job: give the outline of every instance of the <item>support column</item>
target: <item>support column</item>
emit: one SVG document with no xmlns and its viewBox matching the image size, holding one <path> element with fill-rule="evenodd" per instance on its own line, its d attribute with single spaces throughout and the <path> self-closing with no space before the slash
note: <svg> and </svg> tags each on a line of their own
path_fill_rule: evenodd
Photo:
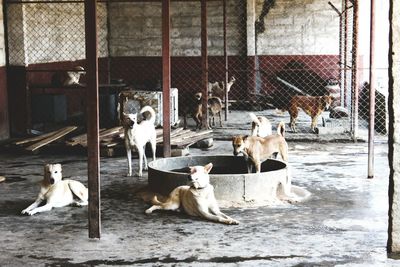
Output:
<svg viewBox="0 0 400 267">
<path fill-rule="evenodd" d="M 101 221 L 100 208 L 100 164 L 99 141 L 99 106 L 98 102 L 99 98 L 98 87 L 98 73 L 97 20 L 96 8 L 97 0 L 85 0 L 85 24 L 86 60 L 87 104 L 87 113 L 88 165 L 88 175 L 89 205 L 88 209 L 89 217 L 89 238 L 100 238 Z"/>
<path fill-rule="evenodd" d="M 360 84 L 359 80 L 360 74 L 360 61 L 358 44 L 359 42 L 359 0 L 353 0 L 353 34 L 352 57 L 352 114 L 352 118 L 351 127 L 352 137 L 354 141 L 357 141 L 358 135 L 358 126 L 359 122 L 358 118 L 359 112 L 358 113 L 359 101 L 359 90 Z"/>
<path fill-rule="evenodd" d="M 247 6 L 246 4 L 247 12 L 247 25 L 246 29 L 247 47 L 247 52 L 248 68 L 250 71 L 247 78 L 247 86 L 249 92 L 256 92 L 256 54 L 256 50 L 257 42 L 255 25 L 256 21 L 256 0 L 247 0 Z"/>
<path fill-rule="evenodd" d="M 162 5 L 162 67 L 162 71 L 163 79 L 162 83 L 163 97 L 163 157 L 170 157 L 171 155 L 170 134 L 171 130 L 170 123 L 170 80 L 171 74 L 170 51 L 170 0 L 163 0 Z"/>
<path fill-rule="evenodd" d="M 202 120 L 203 128 L 209 129 L 208 118 L 208 107 L 207 109 L 208 101 L 208 50 L 207 43 L 208 45 L 207 26 L 207 0 L 201 0 L 201 49 L 202 71 L 202 106 L 203 116 Z"/>
<path fill-rule="evenodd" d="M 375 122 L 375 97 L 376 79 L 375 52 L 375 27 L 376 23 L 375 16 L 375 11 L 376 7 L 375 4 L 375 0 L 371 0 L 370 23 L 370 58 L 369 81 L 370 85 L 369 96 L 369 123 L 368 146 L 368 178 L 374 178 L 374 144 Z"/>
<path fill-rule="evenodd" d="M 391 29 L 390 27 L 389 50 L 389 104 L 389 163 L 390 167 L 389 190 L 389 217 L 388 240 L 387 249 L 391 256 L 395 256 L 398 258 L 400 255 L 400 141 L 398 137 L 400 136 L 400 48 L 398 44 L 400 43 L 400 18 L 398 15 L 400 12 L 400 2 L 396 0 L 391 0 L 390 17 Z"/>
</svg>

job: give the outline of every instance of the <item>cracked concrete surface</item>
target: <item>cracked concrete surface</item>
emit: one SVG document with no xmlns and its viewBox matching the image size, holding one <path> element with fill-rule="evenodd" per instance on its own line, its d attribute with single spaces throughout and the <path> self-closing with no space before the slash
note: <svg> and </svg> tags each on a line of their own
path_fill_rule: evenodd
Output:
<svg viewBox="0 0 400 267">
<path fill-rule="evenodd" d="M 159 211 L 145 216 L 144 211 L 149 205 L 141 200 L 135 193 L 147 184 L 147 172 L 143 178 L 125 177 L 126 161 L 124 157 L 101 159 L 101 196 L 102 236 L 100 240 L 89 240 L 88 235 L 87 207 L 71 207 L 59 208 L 29 217 L 20 215 L 21 210 L 35 200 L 39 189 L 38 182 L 42 179 L 43 163 L 58 162 L 63 163 L 64 177 L 79 180 L 87 184 L 86 157 L 82 155 L 64 154 L 19 155 L 7 153 L 0 153 L 0 174 L 8 179 L 0 184 L 0 239 L 1 247 L 0 266 L 213 266 L 217 265 L 236 266 L 400 266 L 400 261 L 388 259 L 386 255 L 388 198 L 387 193 L 389 170 L 387 162 L 387 143 L 376 144 L 375 179 L 367 179 L 367 143 L 303 143 L 289 142 L 289 160 L 291 167 L 293 184 L 304 187 L 313 194 L 307 202 L 252 208 L 223 208 L 224 212 L 241 222 L 238 226 L 228 226 L 205 221 L 174 212 Z M 216 154 L 231 154 L 231 144 L 227 141 L 216 141 L 210 150 L 190 149 L 191 155 Z"/>
</svg>

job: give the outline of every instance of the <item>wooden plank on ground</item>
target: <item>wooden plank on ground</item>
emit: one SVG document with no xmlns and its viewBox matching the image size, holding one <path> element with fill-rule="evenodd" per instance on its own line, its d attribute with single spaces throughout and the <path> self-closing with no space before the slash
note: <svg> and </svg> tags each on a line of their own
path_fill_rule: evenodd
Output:
<svg viewBox="0 0 400 267">
<path fill-rule="evenodd" d="M 73 131 L 79 127 L 76 126 L 70 126 L 63 128 L 58 131 L 54 134 L 44 139 L 40 140 L 40 141 L 25 148 L 27 150 L 32 152 L 50 143 L 63 137 L 69 133 Z"/>
<path fill-rule="evenodd" d="M 24 139 L 16 142 L 13 144 L 20 145 L 37 141 L 39 141 L 52 135 L 58 132 L 59 130 L 55 131 L 54 131 L 37 136 L 29 138 Z"/>
<path fill-rule="evenodd" d="M 122 135 L 123 137 L 123 131 L 124 131 L 122 126 L 117 126 L 119 127 L 115 127 L 108 129 L 104 129 L 100 131 L 99 132 L 99 137 L 100 141 L 111 138 L 116 135 L 120 137 Z M 68 141 L 67 140 L 67 144 L 71 146 L 78 145 L 78 144 L 84 147 L 88 146 L 87 145 L 87 136 L 88 135 L 84 134 L 73 138 Z"/>
<path fill-rule="evenodd" d="M 171 138 L 181 135 L 186 134 L 189 132 L 193 132 L 190 130 L 184 130 L 183 128 L 179 128 L 177 129 L 172 131 L 170 135 L 171 135 Z M 162 135 L 158 137 L 157 136 L 156 143 L 162 143 L 163 141 L 163 137 Z"/>
<path fill-rule="evenodd" d="M 190 146 L 201 140 L 212 137 L 212 133 L 206 133 L 201 135 L 200 135 L 192 137 L 192 138 L 179 141 L 173 142 L 171 142 L 171 146 L 175 146 L 179 148 L 186 147 Z"/>
<path fill-rule="evenodd" d="M 210 134 L 214 131 L 212 130 L 202 130 L 204 131 L 195 132 L 191 131 L 189 134 L 189 132 L 182 135 L 179 135 L 173 138 L 172 137 L 171 143 L 174 142 L 180 142 L 185 140 L 189 140 L 193 138 L 197 138 L 199 136 L 208 135 L 206 134 Z"/>
</svg>

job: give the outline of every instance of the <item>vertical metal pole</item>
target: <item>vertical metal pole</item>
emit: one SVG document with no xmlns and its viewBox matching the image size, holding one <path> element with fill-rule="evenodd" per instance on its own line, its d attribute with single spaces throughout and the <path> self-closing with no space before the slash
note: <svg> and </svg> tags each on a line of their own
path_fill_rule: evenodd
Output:
<svg viewBox="0 0 400 267">
<path fill-rule="evenodd" d="M 228 119 L 229 105 L 228 99 L 229 100 L 227 84 L 229 81 L 229 76 L 228 67 L 229 61 L 228 63 L 227 44 L 227 19 L 226 4 L 226 0 L 223 0 L 223 31 L 224 47 L 225 73 L 225 121 L 229 120 Z"/>
<path fill-rule="evenodd" d="M 343 13 L 342 13 L 340 14 L 339 15 L 339 21 L 340 19 L 339 26 L 339 83 L 342 89 L 343 82 L 343 79 L 345 70 L 346 70 L 344 65 L 341 65 L 344 63 L 343 50 Z M 343 96 L 342 91 L 341 93 L 341 100 L 340 102 L 342 106 L 343 104 L 342 98 Z"/>
<path fill-rule="evenodd" d="M 207 30 L 207 0 L 201 0 L 201 48 L 202 70 L 202 100 L 203 120 L 202 118 L 203 123 L 203 127 L 207 129 L 209 128 L 208 119 L 208 107 L 207 109 L 208 101 L 208 50 L 207 45 L 208 41 Z"/>
<path fill-rule="evenodd" d="M 353 93 L 352 106 L 352 126 L 353 140 L 357 142 L 358 134 L 358 115 L 359 93 L 359 67 L 360 63 L 359 58 L 358 44 L 359 40 L 359 7 L 358 0 L 353 0 L 353 33 L 352 64 L 352 89 Z"/>
<path fill-rule="evenodd" d="M 376 78 L 375 71 L 376 73 L 375 58 L 375 28 L 376 24 L 375 11 L 375 0 L 371 0 L 370 19 L 370 61 L 369 78 L 370 82 L 369 99 L 369 123 L 368 146 L 368 178 L 374 178 L 374 142 L 375 120 L 375 96 L 376 82 Z"/>
<path fill-rule="evenodd" d="M 89 205 L 88 209 L 89 217 L 89 238 L 100 238 L 100 230 L 101 226 L 100 215 L 100 185 L 99 181 L 100 177 L 99 164 L 100 166 L 99 147 L 99 108 L 98 101 L 99 97 L 98 90 L 98 64 L 97 31 L 97 17 L 96 10 L 97 0 L 85 0 L 85 20 L 86 64 L 86 69 L 87 95 L 86 99 L 87 105 L 87 128 L 88 150 L 88 175 Z"/>
<path fill-rule="evenodd" d="M 344 35 L 344 47 L 343 51 L 344 55 L 344 60 L 343 65 L 344 71 L 343 90 L 342 88 L 343 96 L 343 105 L 344 107 L 348 107 L 347 101 L 348 101 L 348 50 L 348 44 L 349 46 L 348 37 L 349 20 L 348 11 L 348 0 L 344 0 L 344 28 L 345 26 Z"/>
<path fill-rule="evenodd" d="M 170 0 L 163 0 L 162 3 L 162 73 L 163 79 L 162 83 L 163 97 L 163 157 L 170 157 L 171 155 L 170 134 L 171 130 L 170 123 L 170 78 L 171 74 L 170 53 Z"/>
<path fill-rule="evenodd" d="M 110 18 L 109 13 L 110 15 L 109 9 L 110 3 L 107 1 L 105 2 L 106 6 L 106 14 L 107 18 L 106 22 L 107 26 L 107 38 L 106 36 L 107 42 L 107 78 L 106 82 L 107 84 L 111 84 L 111 52 L 110 48 L 111 38 L 110 34 L 111 32 L 111 27 Z"/>
</svg>

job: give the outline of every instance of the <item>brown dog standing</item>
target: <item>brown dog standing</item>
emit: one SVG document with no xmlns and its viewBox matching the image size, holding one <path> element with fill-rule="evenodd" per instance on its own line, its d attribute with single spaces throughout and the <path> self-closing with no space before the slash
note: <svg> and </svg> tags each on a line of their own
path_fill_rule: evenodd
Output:
<svg viewBox="0 0 400 267">
<path fill-rule="evenodd" d="M 262 138 L 257 136 L 237 136 L 233 137 L 232 143 L 234 151 L 234 155 L 236 156 L 240 153 L 243 153 L 247 161 L 248 171 L 250 174 L 252 171 L 252 164 L 254 164 L 258 174 L 261 170 L 261 163 L 271 157 L 274 153 L 278 152 L 281 156 L 284 161 L 288 161 L 288 146 L 285 140 L 284 135 L 285 130 L 284 123 L 280 122 L 277 129 L 277 134 L 270 135 L 266 137 Z"/>
<path fill-rule="evenodd" d="M 203 93 L 199 92 L 186 99 L 188 99 L 187 103 L 182 108 L 183 112 L 184 128 L 185 130 L 187 127 L 187 115 L 190 114 L 190 115 L 196 123 L 196 129 L 201 129 L 202 127 L 202 119 L 203 115 L 202 110 L 202 94 Z"/>
<path fill-rule="evenodd" d="M 215 116 L 217 116 L 218 114 L 219 120 L 219 126 L 222 127 L 221 113 L 222 109 L 222 102 L 220 98 L 218 97 L 212 97 L 208 98 L 208 103 L 210 114 L 209 122 L 209 126 L 215 126 Z"/>
<path fill-rule="evenodd" d="M 319 115 L 325 110 L 329 108 L 333 101 L 333 96 L 303 96 L 297 95 L 292 97 L 290 101 L 288 111 L 290 115 L 290 127 L 293 132 L 297 132 L 296 125 L 296 120 L 298 116 L 298 109 L 301 108 L 306 114 L 310 116 L 312 120 L 311 125 L 311 130 L 316 133 L 317 120 Z"/>
</svg>

